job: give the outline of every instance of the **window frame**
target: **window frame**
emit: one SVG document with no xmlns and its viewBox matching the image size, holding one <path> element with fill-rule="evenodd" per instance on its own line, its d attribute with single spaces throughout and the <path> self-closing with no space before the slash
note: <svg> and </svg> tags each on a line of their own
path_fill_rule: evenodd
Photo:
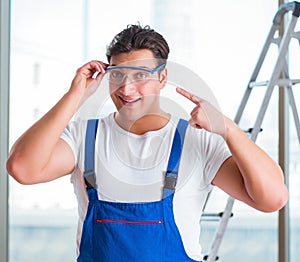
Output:
<svg viewBox="0 0 300 262">
<path fill-rule="evenodd" d="M 0 248 L 0 261 L 8 261 L 8 255 L 9 251 L 8 242 L 8 220 L 8 178 L 5 165 L 8 153 L 9 125 L 9 98 L 10 54 L 10 0 L 0 0 L 0 18 L 1 22 L 0 27 L 0 37 L 1 41 L 0 46 L 0 121 L 1 125 L 0 140 L 0 160 L 1 164 L 0 177 Z"/>
</svg>

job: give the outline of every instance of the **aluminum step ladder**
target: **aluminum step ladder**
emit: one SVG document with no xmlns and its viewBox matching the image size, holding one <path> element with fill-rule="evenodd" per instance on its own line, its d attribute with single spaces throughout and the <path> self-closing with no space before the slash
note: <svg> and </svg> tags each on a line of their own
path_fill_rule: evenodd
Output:
<svg viewBox="0 0 300 262">
<path fill-rule="evenodd" d="M 288 71 L 287 60 L 290 42 L 292 38 L 298 39 L 300 48 L 300 31 L 296 32 L 295 29 L 300 13 L 300 3 L 295 1 L 280 6 L 273 20 L 272 26 L 262 50 L 249 82 L 234 120 L 238 124 L 239 124 L 250 95 L 254 87 L 263 88 L 261 87 L 267 88 L 253 128 L 249 129 L 249 138 L 255 142 L 259 132 L 261 131 L 261 126 L 275 86 L 286 88 L 290 106 L 293 113 L 298 139 L 300 144 L 300 124 L 294 96 L 292 88 L 295 85 L 300 83 L 300 79 L 290 79 Z M 228 224 L 229 220 L 232 215 L 232 210 L 235 199 L 229 196 L 224 211 L 216 214 L 206 214 L 204 210 L 201 220 L 214 219 L 215 217 L 219 217 L 219 224 L 216 230 L 215 236 L 209 250 L 208 254 L 204 258 L 205 261 L 212 262 L 218 260 L 218 252 Z M 260 71 L 270 48 L 269 47 L 274 44 L 279 47 L 278 56 L 269 80 L 257 82 L 257 79 Z M 289 20 L 287 27 L 283 28 L 284 19 Z M 279 34 L 279 30 L 284 30 L 283 34 Z M 286 15 L 291 13 L 290 18 Z"/>
</svg>

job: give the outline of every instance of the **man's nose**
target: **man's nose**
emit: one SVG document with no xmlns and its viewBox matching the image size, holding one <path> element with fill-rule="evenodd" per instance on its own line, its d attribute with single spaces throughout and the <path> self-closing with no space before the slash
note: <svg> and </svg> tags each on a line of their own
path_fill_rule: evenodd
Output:
<svg viewBox="0 0 300 262">
<path fill-rule="evenodd" d="M 124 95 L 130 95 L 135 93 L 136 91 L 136 83 L 130 78 L 131 77 L 127 75 L 124 79 L 122 84 L 121 89 Z"/>
</svg>

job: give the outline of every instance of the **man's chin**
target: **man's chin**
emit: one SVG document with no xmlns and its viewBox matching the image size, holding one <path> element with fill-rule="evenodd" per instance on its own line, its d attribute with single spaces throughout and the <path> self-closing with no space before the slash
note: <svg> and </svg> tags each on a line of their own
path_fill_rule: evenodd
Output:
<svg viewBox="0 0 300 262">
<path fill-rule="evenodd" d="M 132 110 L 121 109 L 123 110 L 119 110 L 118 114 L 118 118 L 123 121 L 130 122 L 134 122 L 138 120 L 139 119 L 144 116 L 144 114 L 139 112 L 129 112 Z"/>
<path fill-rule="evenodd" d="M 122 108 L 118 113 L 119 117 L 122 121 L 131 122 L 135 122 L 143 118 L 144 117 L 154 114 L 153 113 L 152 111 L 132 110 L 126 110 L 126 108 Z"/>
</svg>

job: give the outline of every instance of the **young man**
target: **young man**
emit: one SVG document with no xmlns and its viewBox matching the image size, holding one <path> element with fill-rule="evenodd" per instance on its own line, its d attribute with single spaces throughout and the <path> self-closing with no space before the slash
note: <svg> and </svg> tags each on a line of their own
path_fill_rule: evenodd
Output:
<svg viewBox="0 0 300 262">
<path fill-rule="evenodd" d="M 270 212 L 278 210 L 286 204 L 288 196 L 282 172 L 278 165 L 247 137 L 233 121 L 224 116 L 210 104 L 178 87 L 176 91 L 196 105 L 191 114 L 190 125 L 161 109 L 159 99 L 160 93 L 167 83 L 167 70 L 165 66 L 169 51 L 168 45 L 162 36 L 148 27 L 133 25 L 125 29 L 114 38 L 107 50 L 108 64 L 98 61 L 91 61 L 78 69 L 69 90 L 55 106 L 16 141 L 11 151 L 7 164 L 7 170 L 16 180 L 23 184 L 32 184 L 50 181 L 71 173 L 71 177 L 79 203 L 78 261 L 201 261 L 201 247 L 199 243 L 200 226 L 199 222 L 206 197 L 214 184 L 233 197 L 261 211 Z M 96 90 L 104 74 L 108 74 L 111 97 L 116 107 L 116 112 L 98 121 L 83 121 L 69 122 L 80 106 Z"/>
</svg>

